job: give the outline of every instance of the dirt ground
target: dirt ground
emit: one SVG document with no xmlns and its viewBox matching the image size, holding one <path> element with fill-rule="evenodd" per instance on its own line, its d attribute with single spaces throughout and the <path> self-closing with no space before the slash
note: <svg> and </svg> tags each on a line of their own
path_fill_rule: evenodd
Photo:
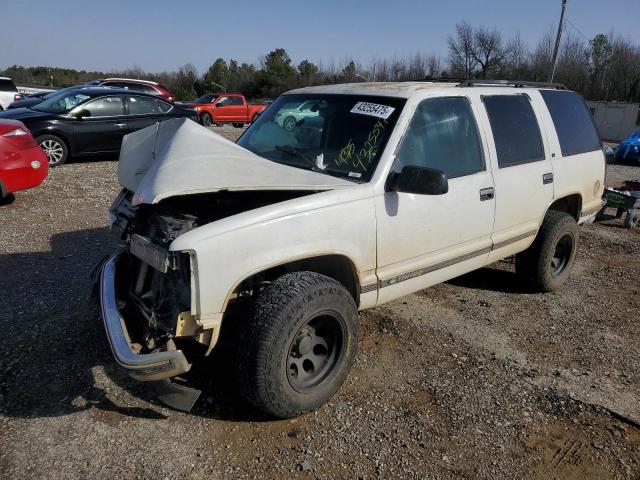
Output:
<svg viewBox="0 0 640 480">
<path fill-rule="evenodd" d="M 501 263 L 361 314 L 360 354 L 347 382 L 331 402 L 318 411 L 294 420 L 272 422 L 237 398 L 225 359 L 215 356 L 191 372 L 191 381 L 205 391 L 191 413 L 177 412 L 157 404 L 148 386 L 131 380 L 114 365 L 95 306 L 89 302 L 90 270 L 104 255 L 112 251 L 117 240 L 105 229 L 107 208 L 118 191 L 115 159 L 101 158 L 59 166 L 41 188 L 17 194 L 14 204 L 0 206 L 0 478 L 120 479 L 315 478 L 485 478 L 489 479 L 610 478 L 640 479 L 640 331 L 640 229 L 628 230 L 615 218 L 581 228 L 578 259 L 571 280 L 559 293 L 526 294 L 514 278 L 512 264 Z M 609 166 L 608 184 L 640 176 L 640 168 Z M 233 138 L 240 131 L 225 126 L 214 130 Z"/>
</svg>

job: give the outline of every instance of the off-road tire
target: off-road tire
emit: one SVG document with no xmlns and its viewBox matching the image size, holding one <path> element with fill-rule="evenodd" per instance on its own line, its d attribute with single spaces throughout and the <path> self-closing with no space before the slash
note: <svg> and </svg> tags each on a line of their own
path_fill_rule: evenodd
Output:
<svg viewBox="0 0 640 480">
<path fill-rule="evenodd" d="M 546 215 L 533 243 L 528 249 L 516 255 L 516 273 L 530 290 L 538 292 L 550 292 L 556 290 L 566 282 L 573 268 L 577 249 L 578 237 L 578 230 L 576 220 L 571 216 L 564 212 L 549 210 Z M 556 253 L 556 248 L 561 240 L 566 243 L 567 239 L 571 240 L 566 262 L 560 271 L 554 272 L 552 261 Z"/>
<path fill-rule="evenodd" d="M 203 126 L 210 127 L 212 126 L 212 119 L 210 114 L 205 112 L 201 114 L 199 118 L 200 122 Z"/>
<path fill-rule="evenodd" d="M 315 409 L 329 400 L 340 387 L 346 378 L 354 360 L 357 351 L 358 315 L 354 299 L 343 285 L 332 278 L 312 272 L 296 272 L 283 275 L 264 289 L 253 304 L 249 324 L 239 335 L 236 352 L 237 377 L 241 394 L 254 406 L 273 417 L 282 418 L 291 418 Z M 337 317 L 343 327 L 344 337 L 339 350 L 341 355 L 328 375 L 317 384 L 302 392 L 292 386 L 289 376 L 294 374 L 290 371 L 291 349 L 302 329 L 307 323 L 329 312 Z"/>
<path fill-rule="evenodd" d="M 56 135 L 48 134 L 37 136 L 36 141 L 41 148 L 47 153 L 48 157 L 49 167 L 56 167 L 65 163 L 69 158 L 69 149 L 65 141 Z M 48 146 L 55 149 L 56 152 L 60 152 L 60 156 L 52 158 L 47 152 Z"/>
</svg>

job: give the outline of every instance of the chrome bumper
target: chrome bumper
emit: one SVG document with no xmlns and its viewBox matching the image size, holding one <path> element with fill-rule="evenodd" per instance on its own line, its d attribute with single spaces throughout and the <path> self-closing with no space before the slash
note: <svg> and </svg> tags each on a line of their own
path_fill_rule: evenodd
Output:
<svg viewBox="0 0 640 480">
<path fill-rule="evenodd" d="M 181 350 L 160 351 L 147 354 L 137 354 L 131 348 L 129 335 L 123 318 L 118 310 L 115 285 L 117 264 L 125 250 L 121 249 L 108 258 L 101 268 L 99 284 L 99 296 L 103 320 L 110 346 L 117 363 L 129 371 L 130 376 L 139 380 L 152 381 L 172 377 L 188 371 L 191 366 Z"/>
</svg>

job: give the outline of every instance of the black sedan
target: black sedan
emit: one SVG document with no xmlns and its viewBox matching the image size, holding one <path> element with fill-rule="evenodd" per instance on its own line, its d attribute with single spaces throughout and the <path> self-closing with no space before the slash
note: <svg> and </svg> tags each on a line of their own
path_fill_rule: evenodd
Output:
<svg viewBox="0 0 640 480">
<path fill-rule="evenodd" d="M 165 101 L 157 96 L 106 87 L 84 87 L 71 90 L 55 96 L 31 108 L 19 108 L 0 112 L 0 118 L 20 120 L 27 126 L 48 156 L 50 166 L 62 165 L 70 156 L 116 153 L 120 150 L 123 136 L 127 134 L 167 119 L 184 117 L 197 120 L 196 112 Z"/>
</svg>

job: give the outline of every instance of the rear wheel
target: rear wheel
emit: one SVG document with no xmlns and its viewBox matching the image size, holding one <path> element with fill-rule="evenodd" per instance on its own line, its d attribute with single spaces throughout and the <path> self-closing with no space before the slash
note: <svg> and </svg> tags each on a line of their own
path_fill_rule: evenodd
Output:
<svg viewBox="0 0 640 480">
<path fill-rule="evenodd" d="M 41 148 L 47 155 L 49 166 L 53 167 L 61 165 L 67 161 L 69 153 L 68 152 L 68 148 L 65 142 L 60 138 L 54 135 L 46 134 L 48 135 L 41 135 L 35 139 Z"/>
<path fill-rule="evenodd" d="M 212 124 L 212 119 L 210 114 L 208 113 L 202 113 L 200 116 L 200 122 L 203 126 L 210 127 Z"/>
<path fill-rule="evenodd" d="M 242 128 L 244 127 L 244 123 L 240 123 L 239 122 L 235 123 L 232 123 L 232 125 L 236 128 Z"/>
<path fill-rule="evenodd" d="M 238 378 L 241 391 L 248 401 L 261 410 L 275 417 L 284 418 L 293 417 L 317 408 L 329 400 L 343 383 L 352 365 L 357 349 L 357 308 L 352 297 L 343 285 L 331 278 L 312 272 L 297 272 L 284 275 L 266 287 L 260 294 L 255 304 L 249 326 L 235 343 L 237 347 Z"/>
<path fill-rule="evenodd" d="M 542 292 L 549 292 L 557 289 L 566 282 L 573 268 L 577 249 L 578 232 L 576 220 L 567 213 L 551 210 L 547 213 L 534 242 L 527 250 L 516 255 L 516 272 L 532 290 Z"/>
</svg>

